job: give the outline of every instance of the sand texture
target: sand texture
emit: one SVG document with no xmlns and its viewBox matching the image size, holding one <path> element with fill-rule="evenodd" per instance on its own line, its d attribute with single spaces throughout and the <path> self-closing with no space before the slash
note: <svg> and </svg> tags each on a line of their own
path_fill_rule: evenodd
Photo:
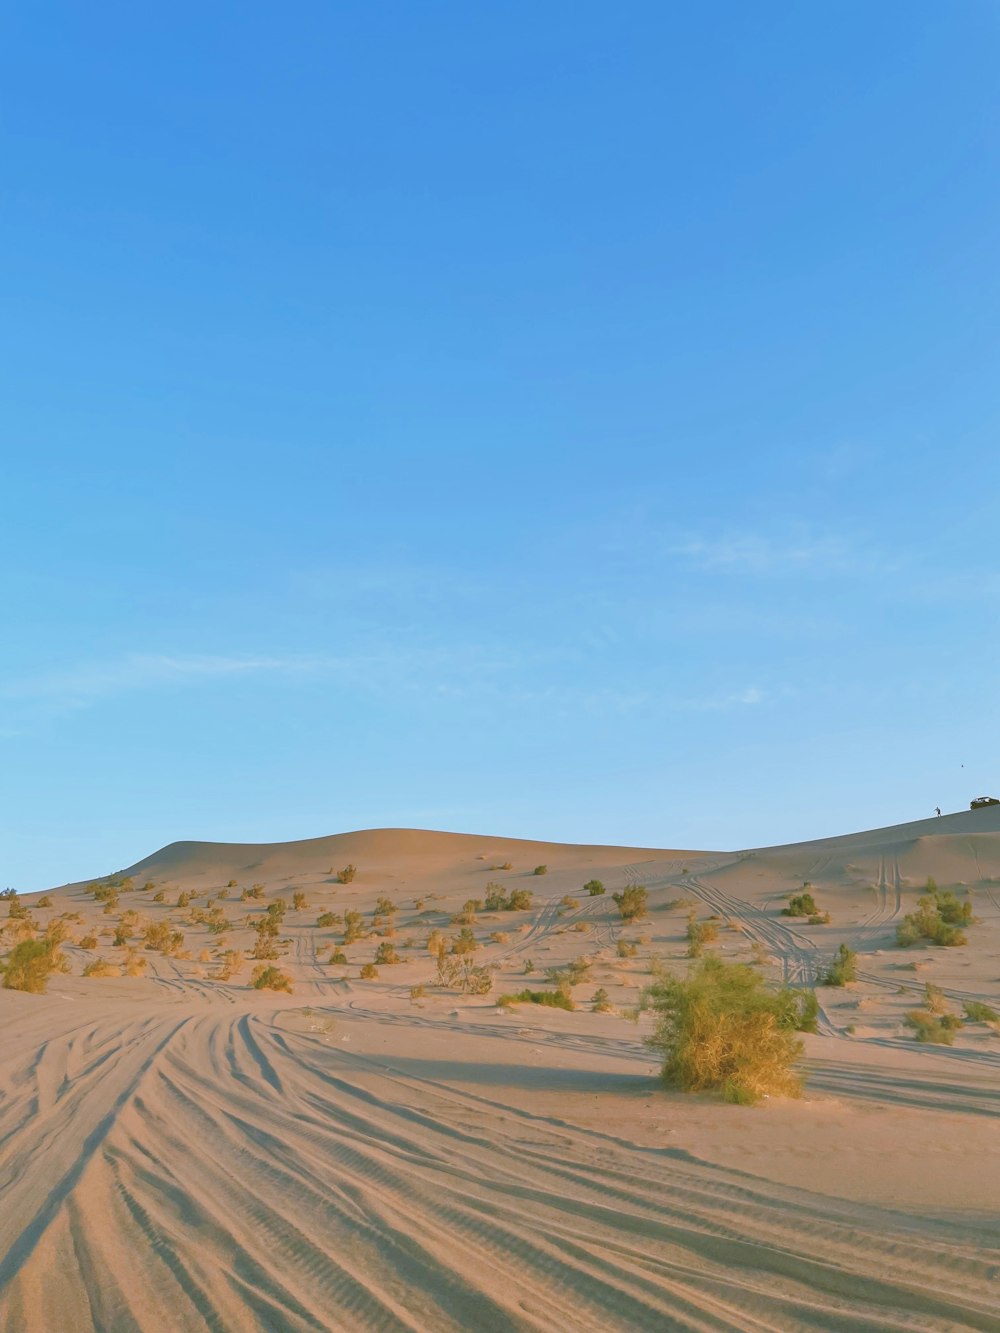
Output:
<svg viewBox="0 0 1000 1333">
<path fill-rule="evenodd" d="M 0 990 L 0 1328 L 5 1333 L 304 1333 L 317 1330 L 602 1333 L 619 1330 L 1000 1330 L 1000 1033 L 987 1022 L 963 1024 L 952 1047 L 918 1044 L 903 1021 L 932 981 L 955 1013 L 969 999 L 1000 1008 L 1000 812 L 990 809 L 787 847 L 724 852 L 573 846 L 403 830 L 376 830 L 286 844 L 173 844 L 125 871 L 116 901 L 96 899 L 87 880 L 23 898 L 37 929 L 65 916 L 68 971 L 52 977 L 43 996 Z M 664 1089 L 645 1039 L 652 1019 L 632 1014 L 656 958 L 683 972 L 688 916 L 719 918 L 718 952 L 799 986 L 818 986 L 820 1030 L 805 1037 L 806 1095 L 743 1108 Z M 495 969 L 491 993 L 468 995 L 436 985 L 428 936 L 459 933 L 452 918 L 492 883 L 533 894 L 529 908 L 473 912 L 474 962 Z M 975 906 L 966 947 L 896 947 L 895 929 L 931 877 Z M 498 1009 L 496 995 L 545 984 L 545 970 L 585 956 L 592 964 L 571 1012 L 531 1005 Z M 287 901 L 275 965 L 290 977 L 292 993 L 252 990 L 254 924 L 277 897 Z M 841 942 L 859 951 L 859 981 L 838 990 L 818 984 Z M 632 883 L 648 888 L 647 918 L 623 924 L 610 893 Z M 780 910 L 806 880 L 830 923 L 811 925 Z M 146 929 L 164 922 L 184 937 L 164 950 L 146 948 Z M 387 942 L 401 958 L 364 980 L 359 972 Z M 362 913 L 364 937 L 343 946 L 345 910 Z M 612 1012 L 593 1012 L 596 989 L 608 991 Z M 5 951 L 24 927 L 4 918 Z M 373 921 L 380 895 L 399 910 Z M 608 893 L 589 897 L 581 886 L 597 877 Z M 97 959 L 117 975 L 81 975 Z"/>
</svg>

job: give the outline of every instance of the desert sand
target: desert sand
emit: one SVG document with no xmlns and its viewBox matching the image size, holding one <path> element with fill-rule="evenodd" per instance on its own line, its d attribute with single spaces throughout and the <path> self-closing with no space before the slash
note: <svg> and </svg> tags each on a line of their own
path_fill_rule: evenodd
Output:
<svg viewBox="0 0 1000 1333">
<path fill-rule="evenodd" d="M 6 1333 L 219 1333 L 354 1330 L 606 1332 L 612 1330 L 1000 1330 L 1000 1035 L 986 1023 L 963 1025 L 952 1047 L 920 1045 L 902 1021 L 932 980 L 956 1010 L 969 998 L 1000 1007 L 1000 809 L 991 808 L 809 843 L 731 853 L 571 845 L 405 830 L 375 830 L 282 844 L 174 843 L 124 871 L 117 904 L 97 901 L 86 880 L 22 898 L 40 927 L 67 913 L 66 972 L 53 977 L 44 996 L 0 990 L 0 1327 Z M 684 971 L 688 912 L 720 917 L 719 954 L 760 966 L 772 980 L 814 987 L 841 942 L 859 951 L 859 980 L 841 989 L 819 986 L 819 1033 L 805 1035 L 805 1096 L 743 1107 L 665 1089 L 645 1039 L 653 1020 L 634 1011 L 655 959 Z M 533 894 L 529 909 L 474 913 L 475 962 L 496 968 L 492 992 L 470 996 L 437 987 L 427 940 L 492 882 Z M 895 928 L 931 876 L 975 905 L 965 948 L 895 947 Z M 251 989 L 252 960 L 226 969 L 227 950 L 245 959 L 257 939 L 249 923 L 277 896 L 290 903 L 279 932 L 292 994 Z M 544 970 L 583 956 L 593 961 L 570 1012 L 526 1004 L 500 1009 L 496 995 L 544 984 Z M 780 911 L 806 880 L 831 923 L 811 926 Z M 625 925 L 610 894 L 632 883 L 648 887 L 650 913 Z M 343 948 L 347 964 L 329 963 L 345 932 L 318 919 L 361 911 L 367 935 Z M 184 935 L 169 953 L 145 948 L 143 931 L 161 921 Z M 402 960 L 359 976 L 386 939 Z M 399 908 L 372 936 L 372 909 L 381 895 Z M 612 1012 L 593 1012 L 596 989 L 608 991 Z M 81 975 L 98 958 L 119 975 Z M 608 893 L 589 897 L 581 886 L 597 877 Z M 335 872 L 353 863 L 357 876 L 340 884 Z"/>
</svg>

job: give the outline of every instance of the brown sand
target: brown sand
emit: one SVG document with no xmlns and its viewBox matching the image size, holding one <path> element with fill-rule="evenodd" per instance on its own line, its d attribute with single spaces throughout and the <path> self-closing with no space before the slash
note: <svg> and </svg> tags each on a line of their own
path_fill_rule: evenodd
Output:
<svg viewBox="0 0 1000 1333">
<path fill-rule="evenodd" d="M 564 845 L 385 829 L 275 845 L 173 844 L 129 870 L 137 885 L 107 914 L 82 883 L 26 899 L 39 925 L 69 911 L 71 938 L 97 933 L 97 949 L 65 945 L 72 972 L 54 977 L 45 997 L 0 990 L 0 1328 L 6 1333 L 366 1330 L 495 1330 L 1000 1330 L 1000 1036 L 985 1024 L 964 1026 L 951 1049 L 917 1045 L 901 1021 L 932 979 L 955 1009 L 972 997 L 1000 1008 L 1000 811 L 987 810 L 794 846 L 725 854 Z M 750 961 L 755 946 L 772 978 L 813 985 L 841 941 L 860 951 L 860 982 L 841 991 L 822 987 L 820 1034 L 806 1038 L 807 1095 L 746 1109 L 664 1090 L 644 1039 L 650 1020 L 627 1021 L 657 958 L 683 969 L 685 919 L 690 908 L 729 921 L 716 943 L 723 957 Z M 535 894 L 532 910 L 476 915 L 477 960 L 498 967 L 493 995 L 467 997 L 435 988 L 426 938 L 493 880 Z M 252 883 L 264 884 L 265 901 L 303 891 L 309 904 L 282 923 L 292 996 L 251 990 L 250 963 L 228 981 L 214 980 L 221 948 L 247 952 L 254 938 L 244 921 L 265 904 L 239 900 Z M 895 948 L 895 924 L 914 905 L 928 875 L 974 900 L 967 948 Z M 347 968 L 326 962 L 343 928 L 316 926 L 321 911 L 370 910 L 381 893 L 400 905 L 392 940 L 404 962 L 359 979 L 380 940 L 369 937 L 346 947 Z M 594 963 L 572 1013 L 530 1006 L 498 1010 L 494 995 L 542 983 L 542 970 L 586 954 Z M 82 977 L 83 964 L 98 957 L 123 964 L 110 935 L 127 909 L 139 914 L 131 945 L 147 961 L 146 976 Z M 786 898 L 806 880 L 833 923 L 811 927 L 779 915 Z M 623 927 L 609 894 L 630 882 L 648 886 L 651 912 L 644 922 Z M 140 929 L 167 920 L 185 933 L 180 957 L 142 950 Z M 215 935 L 175 904 L 182 889 L 205 911 L 209 892 L 233 926 Z M 599 985 L 609 991 L 616 1012 L 596 1015 L 588 1001 Z M 358 877 L 342 886 L 330 872 L 352 861 Z M 584 897 L 581 884 L 597 876 L 608 895 Z M 638 944 L 635 958 L 618 957 L 619 938 Z"/>
</svg>

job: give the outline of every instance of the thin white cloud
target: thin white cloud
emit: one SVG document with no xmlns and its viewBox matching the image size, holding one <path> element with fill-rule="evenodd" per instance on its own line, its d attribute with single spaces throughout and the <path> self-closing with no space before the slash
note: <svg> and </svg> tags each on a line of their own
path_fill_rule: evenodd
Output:
<svg viewBox="0 0 1000 1333">
<path fill-rule="evenodd" d="M 780 539 L 756 533 L 736 533 L 709 538 L 698 536 L 679 542 L 670 548 L 670 554 L 684 558 L 692 567 L 708 572 L 729 572 L 763 576 L 796 574 L 825 576 L 882 573 L 897 566 L 860 541 L 851 541 L 836 535 L 803 535 Z"/>
</svg>

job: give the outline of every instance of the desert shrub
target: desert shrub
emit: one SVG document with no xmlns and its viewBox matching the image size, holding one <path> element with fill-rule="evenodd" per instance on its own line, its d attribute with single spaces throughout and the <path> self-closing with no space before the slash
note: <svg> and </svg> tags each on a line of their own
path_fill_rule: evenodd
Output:
<svg viewBox="0 0 1000 1333">
<path fill-rule="evenodd" d="M 683 980 L 666 974 L 647 991 L 647 997 L 658 1016 L 655 1032 L 647 1041 L 664 1056 L 662 1075 L 666 1083 L 687 1091 L 719 1091 L 727 1101 L 750 1104 L 769 1094 L 799 1095 L 802 1080 L 792 1069 L 803 1048 L 794 1031 L 803 1017 L 803 999 L 798 992 L 768 989 L 762 978 L 747 965 L 728 963 L 709 955 Z"/>
<path fill-rule="evenodd" d="M 376 967 L 373 963 L 365 963 L 360 970 L 360 977 L 363 979 L 373 979 L 378 977 L 378 971 Z"/>
<path fill-rule="evenodd" d="M 244 960 L 238 951 L 230 949 L 223 952 L 216 961 L 218 969 L 211 979 L 227 982 L 233 976 L 239 974 L 242 969 Z"/>
<path fill-rule="evenodd" d="M 373 910 L 376 915 L 390 917 L 397 913 L 399 909 L 397 904 L 384 895 L 380 895 L 377 899 Z"/>
<path fill-rule="evenodd" d="M 97 947 L 97 936 L 89 932 L 79 940 L 79 947 L 86 950 L 92 950 Z"/>
<path fill-rule="evenodd" d="M 464 903 L 460 912 L 456 914 L 451 918 L 452 924 L 465 925 L 473 925 L 476 919 L 476 912 L 483 909 L 483 901 L 476 899 L 469 899 Z"/>
<path fill-rule="evenodd" d="M 337 965 L 344 966 L 348 964 L 348 959 L 345 953 L 340 948 L 336 948 L 332 951 L 329 960 L 329 965 Z"/>
<path fill-rule="evenodd" d="M 400 957 L 394 946 L 388 942 L 383 942 L 378 947 L 375 955 L 374 962 L 379 965 L 388 965 L 402 963 L 403 960 Z"/>
<path fill-rule="evenodd" d="M 616 892 L 612 896 L 618 907 L 622 920 L 631 921 L 639 919 L 645 915 L 647 910 L 647 891 L 645 886 L 634 885 Z"/>
<path fill-rule="evenodd" d="M 978 1001 L 963 1001 L 963 1010 L 967 1021 L 972 1022 L 994 1023 L 1000 1020 L 1000 1013 L 986 1004 Z"/>
<path fill-rule="evenodd" d="M 842 943 L 836 952 L 829 967 L 823 977 L 821 984 L 829 986 L 840 987 L 856 980 L 857 970 L 857 954 L 846 945 Z"/>
<path fill-rule="evenodd" d="M 261 990 L 267 989 L 292 993 L 292 985 L 291 978 L 279 969 L 273 966 L 262 964 L 254 968 L 251 978 L 251 984 L 254 989 Z"/>
<path fill-rule="evenodd" d="M 507 896 L 503 886 L 495 882 L 489 882 L 486 887 L 485 894 L 485 907 L 487 911 L 505 910 L 507 906 Z"/>
<path fill-rule="evenodd" d="M 52 898 L 48 895 L 43 895 L 38 901 L 36 905 L 39 908 L 50 908 L 52 905 Z"/>
<path fill-rule="evenodd" d="M 578 900 L 568 894 L 563 896 L 560 902 L 560 906 L 569 910 L 576 909 L 579 905 Z"/>
<path fill-rule="evenodd" d="M 447 948 L 447 940 L 441 930 L 435 929 L 430 934 L 426 942 L 426 946 L 427 952 L 434 956 L 438 955 L 442 950 Z"/>
<path fill-rule="evenodd" d="M 540 991 L 525 989 L 518 992 L 505 994 L 498 997 L 497 1003 L 505 1007 L 522 1003 L 530 1003 L 550 1007 L 556 1007 L 571 1011 L 575 1009 L 575 1004 L 570 994 L 565 991 Z"/>
<path fill-rule="evenodd" d="M 29 915 L 27 907 L 15 897 L 9 898 L 8 913 L 8 917 L 12 920 L 17 920 L 26 919 Z"/>
<path fill-rule="evenodd" d="M 119 925 L 116 929 L 113 936 L 113 945 L 116 947 L 123 947 L 127 945 L 129 936 L 128 932 L 123 926 Z"/>
<path fill-rule="evenodd" d="M 807 990 L 796 991 L 798 998 L 798 1012 L 796 1018 L 795 1027 L 797 1031 L 816 1033 L 818 1029 L 819 1007 L 819 1001 L 814 992 Z"/>
<path fill-rule="evenodd" d="M 480 947 L 471 928 L 465 925 L 451 943 L 451 953 L 460 955 L 471 953 Z"/>
<path fill-rule="evenodd" d="M 250 957 L 256 960 L 273 960 L 279 957 L 280 953 L 278 938 L 279 922 L 275 917 L 265 915 L 256 922 L 254 927 L 256 935 L 256 939 Z"/>
<path fill-rule="evenodd" d="M 115 964 L 101 958 L 95 958 L 84 966 L 82 973 L 83 977 L 116 977 L 121 975 L 121 969 Z"/>
<path fill-rule="evenodd" d="M 148 960 L 138 955 L 134 950 L 130 950 L 127 954 L 124 962 L 125 974 L 130 977 L 134 977 L 142 975 L 148 964 Z"/>
<path fill-rule="evenodd" d="M 144 946 L 147 951 L 156 951 L 168 954 L 176 953 L 183 944 L 184 937 L 181 931 L 173 929 L 169 922 L 163 921 L 148 926 L 144 933 Z"/>
<path fill-rule="evenodd" d="M 616 951 L 619 958 L 624 958 L 634 957 L 637 953 L 637 945 L 622 938 L 617 939 Z"/>
<path fill-rule="evenodd" d="M 336 878 L 339 883 L 346 884 L 353 882 L 356 876 L 357 870 L 355 864 L 348 864 L 336 873 Z"/>
<path fill-rule="evenodd" d="M 161 889 L 155 893 L 153 897 L 153 901 L 159 903 L 165 901 L 165 892 Z"/>
<path fill-rule="evenodd" d="M 227 883 L 227 888 L 235 888 L 239 886 L 236 879 L 230 879 Z"/>
<path fill-rule="evenodd" d="M 43 938 L 38 940 L 26 939 L 17 944 L 0 966 L 4 988 L 38 994 L 43 993 L 52 972 L 68 971 L 68 964 L 59 950 L 57 940 Z"/>
<path fill-rule="evenodd" d="M 907 915 L 897 929 L 897 943 L 904 948 L 923 939 L 940 946 L 954 947 L 966 944 L 968 940 L 958 926 L 972 924 L 972 904 L 968 901 L 961 903 L 952 892 L 939 890 L 935 886 L 932 892 L 918 900 L 916 913 Z"/>
<path fill-rule="evenodd" d="M 183 891 L 178 895 L 177 906 L 179 908 L 185 908 L 191 902 L 191 893 Z"/>
<path fill-rule="evenodd" d="M 344 944 L 348 945 L 365 937 L 366 931 L 364 920 L 360 912 L 348 910 L 344 914 L 344 923 L 345 929 Z"/>
<path fill-rule="evenodd" d="M 533 904 L 533 896 L 531 892 L 525 889 L 513 889 L 508 897 L 505 910 L 516 911 L 528 910 L 532 908 Z"/>
<path fill-rule="evenodd" d="M 342 923 L 342 918 L 337 914 L 329 911 L 321 914 L 317 920 L 317 927 L 323 929 L 336 926 Z"/>
<path fill-rule="evenodd" d="M 500 864 L 498 868 L 501 870 L 509 872 L 513 869 L 512 862 L 508 860 Z"/>
<path fill-rule="evenodd" d="M 909 1011 L 905 1016 L 904 1022 L 914 1031 L 915 1040 L 922 1043 L 952 1045 L 954 1040 L 954 1033 L 962 1021 L 955 1015 L 946 1013 L 937 1015 L 925 1009 Z"/>
<path fill-rule="evenodd" d="M 288 906 L 287 902 L 281 898 L 277 898 L 268 903 L 266 909 L 267 916 L 280 923 L 284 918 L 287 912 Z"/>
<path fill-rule="evenodd" d="M 948 1002 L 942 989 L 933 983 L 927 982 L 924 989 L 924 1007 L 933 1014 L 940 1015 L 948 1012 Z"/>
<path fill-rule="evenodd" d="M 412 1002 L 413 1001 L 426 997 L 426 987 L 421 984 L 410 987 L 409 996 Z"/>
<path fill-rule="evenodd" d="M 595 1012 L 610 1012 L 612 1009 L 609 993 L 603 988 L 599 988 L 595 993 L 593 997 L 593 1008 Z"/>
<path fill-rule="evenodd" d="M 590 896 L 602 896 L 605 892 L 605 885 L 598 879 L 592 879 L 583 885 L 583 891 Z"/>
<path fill-rule="evenodd" d="M 810 917 L 819 914 L 819 909 L 811 893 L 806 890 L 790 897 L 787 907 L 782 909 L 782 914 L 792 917 Z"/>
<path fill-rule="evenodd" d="M 533 870 L 533 875 L 538 876 L 547 874 L 548 869 L 547 865 L 538 865 Z"/>
<path fill-rule="evenodd" d="M 546 976 L 548 980 L 558 985 L 564 983 L 570 986 L 574 986 L 589 979 L 592 966 L 592 960 L 585 957 L 573 960 L 562 967 L 558 967 L 547 969 Z"/>
<path fill-rule="evenodd" d="M 529 958 L 526 958 L 523 963 L 523 971 L 525 975 L 531 975 L 535 970 L 535 966 L 533 960 Z"/>
<path fill-rule="evenodd" d="M 489 938 L 491 942 L 499 944 L 507 944 L 510 939 L 509 933 L 502 931 L 495 931 L 490 934 Z"/>
<path fill-rule="evenodd" d="M 832 918 L 828 910 L 824 912 L 815 914 L 808 917 L 808 924 L 813 925 L 830 924 Z M 739 929 L 739 926 L 734 926 L 733 929 Z"/>
<path fill-rule="evenodd" d="M 696 958 L 701 956 L 706 945 L 713 942 L 717 939 L 719 932 L 718 924 L 714 921 L 708 920 L 700 922 L 691 917 L 688 923 L 686 934 L 688 945 L 687 953 L 689 957 Z"/>
<path fill-rule="evenodd" d="M 306 893 L 302 891 L 294 891 L 292 895 L 292 910 L 297 911 L 303 910 L 308 907 Z"/>
</svg>

